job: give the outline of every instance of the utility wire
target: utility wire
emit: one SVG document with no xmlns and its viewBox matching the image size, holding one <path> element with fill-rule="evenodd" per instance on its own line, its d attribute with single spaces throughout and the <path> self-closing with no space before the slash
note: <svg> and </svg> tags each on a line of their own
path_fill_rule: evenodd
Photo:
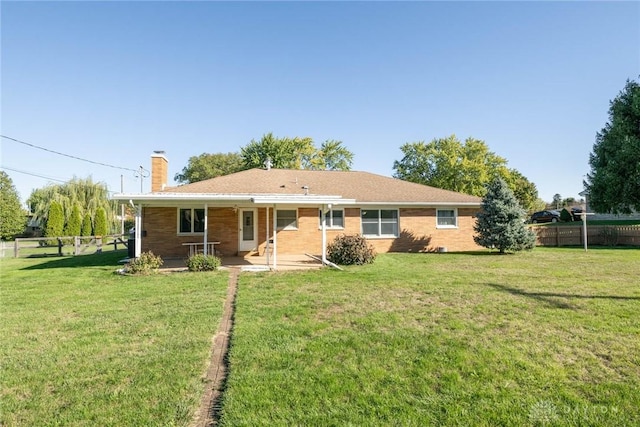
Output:
<svg viewBox="0 0 640 427">
<path fill-rule="evenodd" d="M 63 183 L 68 182 L 63 180 L 46 176 L 20 170 L 0 165 L 0 169 L 2 169 L 10 171 L 24 174 L 44 179 L 46 179 Z"/>
<path fill-rule="evenodd" d="M 67 183 L 70 181 L 68 180 L 66 181 L 61 179 L 55 178 L 50 177 L 33 173 L 4 166 L 0 165 L 0 169 L 2 169 L 27 175 L 58 182 L 63 183 Z M 110 193 L 114 193 L 115 194 L 120 192 L 116 191 L 106 190 Z"/>
<path fill-rule="evenodd" d="M 139 170 L 122 167 L 116 166 L 104 163 L 94 161 L 59 152 L 42 147 L 26 142 L 15 139 L 4 135 L 0 135 L 0 137 L 34 148 L 49 152 L 55 154 L 78 160 L 94 164 L 112 168 L 117 169 L 131 171 L 135 173 L 141 173 L 141 169 L 145 170 L 141 166 Z"/>
</svg>

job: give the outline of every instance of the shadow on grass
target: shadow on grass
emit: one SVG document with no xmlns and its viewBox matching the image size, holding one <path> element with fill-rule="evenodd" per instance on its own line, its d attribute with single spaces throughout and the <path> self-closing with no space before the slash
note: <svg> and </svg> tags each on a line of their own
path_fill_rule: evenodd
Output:
<svg viewBox="0 0 640 427">
<path fill-rule="evenodd" d="M 120 260 L 127 257 L 127 250 L 120 250 L 86 255 L 60 257 L 55 259 L 47 258 L 42 258 L 42 262 L 23 268 L 23 270 L 33 270 L 59 268 L 93 267 L 108 266 L 117 266 L 121 265 Z"/>
<path fill-rule="evenodd" d="M 572 305 L 559 299 L 564 298 L 589 299 L 603 299 L 640 301 L 640 297 L 635 297 L 611 295 L 593 295 L 571 294 L 548 292 L 527 292 L 521 289 L 493 283 L 488 283 L 487 286 L 489 286 L 500 291 L 509 293 L 513 295 L 521 296 L 533 299 L 555 308 L 570 309 L 576 308 Z"/>
</svg>

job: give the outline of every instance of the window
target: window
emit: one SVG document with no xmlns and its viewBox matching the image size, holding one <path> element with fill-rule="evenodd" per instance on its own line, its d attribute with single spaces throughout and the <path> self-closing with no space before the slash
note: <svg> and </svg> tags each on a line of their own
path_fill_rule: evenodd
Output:
<svg viewBox="0 0 640 427">
<path fill-rule="evenodd" d="M 457 217 L 455 209 L 441 209 L 443 210 L 437 209 L 437 228 L 457 228 Z"/>
<path fill-rule="evenodd" d="M 393 210 L 362 209 L 361 213 L 362 229 L 362 234 L 366 236 L 390 236 L 397 237 L 399 228 L 398 219 L 398 210 Z"/>
<path fill-rule="evenodd" d="M 190 233 L 204 233 L 204 209 L 186 208 L 188 209 L 179 209 L 179 225 L 178 232 L 183 234 Z"/>
<path fill-rule="evenodd" d="M 297 210 L 277 210 L 277 229 L 297 229 Z"/>
<path fill-rule="evenodd" d="M 327 228 L 344 228 L 344 213 L 342 209 L 330 209 L 326 214 L 325 218 L 326 220 L 326 224 Z M 319 210 L 319 227 L 322 227 L 322 212 L 323 211 Z"/>
</svg>

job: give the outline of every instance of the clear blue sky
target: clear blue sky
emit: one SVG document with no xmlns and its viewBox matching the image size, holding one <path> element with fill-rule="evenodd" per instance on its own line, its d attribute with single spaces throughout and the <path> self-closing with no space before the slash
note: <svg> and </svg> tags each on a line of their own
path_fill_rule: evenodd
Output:
<svg viewBox="0 0 640 427">
<path fill-rule="evenodd" d="M 327 139 L 339 140 L 355 154 L 354 169 L 392 176 L 393 161 L 403 157 L 399 147 L 405 143 L 455 135 L 480 139 L 538 186 L 540 197 L 549 202 L 555 193 L 578 198 L 596 134 L 607 122 L 609 101 L 619 93 L 627 79 L 637 79 L 640 72 L 640 2 L 239 2 L 1 2 L 2 99 L 1 134 L 57 151 L 125 168 L 149 167 L 152 150 L 166 150 L 171 178 L 186 165 L 190 155 L 234 151 L 270 131 L 279 136 L 311 136 L 317 144 Z M 74 160 L 2 139 L 1 166 L 65 181 L 75 176 L 105 182 L 112 191 L 120 191 L 120 174 L 124 174 L 124 192 L 141 190 L 133 173 Z M 50 181 L 6 169 L 23 199 Z M 149 191 L 149 179 L 144 180 L 144 191 Z"/>
</svg>

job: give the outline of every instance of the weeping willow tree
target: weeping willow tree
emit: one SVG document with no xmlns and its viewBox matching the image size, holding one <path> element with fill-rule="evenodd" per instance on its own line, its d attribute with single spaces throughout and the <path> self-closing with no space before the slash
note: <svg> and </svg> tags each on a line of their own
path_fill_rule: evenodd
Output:
<svg viewBox="0 0 640 427">
<path fill-rule="evenodd" d="M 62 206 L 64 225 L 74 221 L 77 213 L 74 213 L 74 206 L 80 209 L 79 215 L 82 219 L 88 215 L 94 222 L 99 209 L 105 209 L 108 231 L 117 230 L 117 203 L 109 199 L 106 184 L 102 183 L 94 183 L 90 177 L 85 179 L 75 178 L 63 184 L 51 184 L 39 189 L 33 190 L 27 202 L 35 219 L 41 223 L 45 223 L 52 202 L 57 202 Z"/>
</svg>

